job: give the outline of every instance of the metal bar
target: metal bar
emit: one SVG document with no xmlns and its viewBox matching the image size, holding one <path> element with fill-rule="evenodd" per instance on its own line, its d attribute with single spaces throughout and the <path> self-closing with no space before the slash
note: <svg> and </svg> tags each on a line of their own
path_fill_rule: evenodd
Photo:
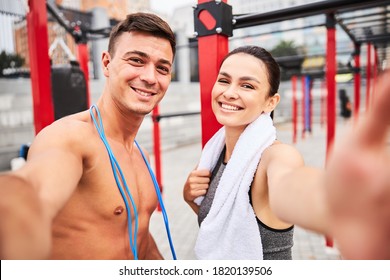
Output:
<svg viewBox="0 0 390 280">
<path fill-rule="evenodd" d="M 89 56 L 88 47 L 87 43 L 80 43 L 76 46 L 78 46 L 78 58 L 81 70 L 83 72 L 86 83 L 86 92 L 87 104 L 88 108 L 91 104 L 90 103 L 90 99 L 89 72 L 88 61 L 89 63 Z"/>
<path fill-rule="evenodd" d="M 337 19 L 336 20 L 339 25 L 344 31 L 354 44 L 355 42 L 356 44 L 357 40 L 356 37 L 353 35 L 347 27 L 341 20 Z"/>
<path fill-rule="evenodd" d="M 370 0 L 329 0 L 327 1 L 322 1 L 279 10 L 263 13 L 235 16 L 234 15 L 235 24 L 233 25 L 233 29 L 237 29 L 242 28 L 283 21 L 284 20 L 288 20 L 321 14 L 334 13 L 339 10 L 343 9 L 346 10 L 351 9 L 355 10 L 361 8 L 367 8 L 390 4 L 390 0 L 378 0 L 374 1 Z"/>
<path fill-rule="evenodd" d="M 356 14 L 354 15 L 347 16 L 340 14 L 336 14 L 336 18 L 339 20 L 345 21 L 352 21 L 352 22 L 356 20 L 357 19 Z M 380 15 L 384 16 L 388 14 L 389 12 L 384 10 L 384 11 L 379 12 L 375 12 L 369 13 L 363 15 L 359 15 L 358 18 L 363 18 Z M 351 22 L 347 22 L 349 23 Z"/>
<path fill-rule="evenodd" d="M 153 123 L 153 136 L 154 142 L 153 140 L 154 145 L 153 150 L 154 148 L 155 167 L 156 175 L 156 179 L 160 189 L 160 192 L 163 193 L 162 181 L 161 162 L 161 146 L 160 137 L 161 139 L 160 132 L 160 128 L 159 123 L 156 119 L 155 116 L 159 115 L 159 107 L 158 105 L 153 109 L 152 113 Z M 161 211 L 162 209 L 160 204 L 158 204 L 158 211 Z"/>
<path fill-rule="evenodd" d="M 358 37 L 357 36 L 356 41 L 362 44 L 365 43 L 370 43 L 370 42 L 375 44 L 376 43 L 385 43 L 390 42 L 390 34 L 384 34 L 380 35 L 370 35 L 363 38 L 364 37 Z"/>
<path fill-rule="evenodd" d="M 326 155 L 326 159 L 329 159 L 330 150 L 335 138 L 336 116 L 336 83 L 335 79 L 337 66 L 336 61 L 336 23 L 334 14 L 327 14 L 327 51 L 326 68 L 327 96 L 327 138 Z M 329 247 L 333 247 L 333 239 L 326 235 L 326 245 Z"/>
<path fill-rule="evenodd" d="M 31 0 L 29 3 L 30 10 L 27 16 L 27 20 L 28 40 L 30 60 L 30 72 L 32 88 L 33 103 L 34 121 L 35 133 L 37 134 L 45 127 L 54 121 L 54 108 L 51 91 L 51 73 L 49 53 L 47 22 L 47 13 L 44 1 L 36 0 Z"/>
<path fill-rule="evenodd" d="M 57 8 L 56 4 L 51 1 L 46 1 L 46 5 L 47 9 L 50 13 L 57 21 L 68 33 L 72 34 L 73 30 L 73 29 L 62 15 L 61 11 Z"/>
<path fill-rule="evenodd" d="M 305 138 L 306 120 L 306 106 L 305 108 L 306 100 L 306 96 L 305 92 L 306 90 L 305 85 L 306 87 L 305 80 L 305 75 L 301 76 L 301 88 L 302 96 L 301 103 L 301 107 L 302 113 L 301 111 L 302 121 L 302 131 L 301 138 L 303 139 Z"/>
<path fill-rule="evenodd" d="M 355 71 L 354 74 L 354 118 L 355 122 L 358 119 L 360 107 L 360 97 L 361 77 L 361 72 L 359 71 Z M 354 55 L 355 67 L 356 69 L 360 69 L 360 55 L 361 45 L 357 43 L 355 43 L 355 50 Z"/>
<path fill-rule="evenodd" d="M 157 121 L 162 120 L 160 119 L 167 118 L 176 117 L 185 116 L 198 115 L 202 112 L 184 112 L 182 113 L 174 113 L 170 114 L 158 115 L 152 116 L 158 119 L 157 120 Z"/>
<path fill-rule="evenodd" d="M 297 141 L 297 96 L 296 98 L 297 92 L 297 77 L 298 76 L 294 75 L 291 77 L 292 85 L 292 115 L 293 127 L 292 142 L 295 144 Z"/>
<path fill-rule="evenodd" d="M 221 61 L 228 52 L 228 37 L 218 34 L 213 35 L 203 36 L 198 38 L 199 68 L 199 72 L 201 95 L 201 104 L 202 144 L 203 147 L 221 126 L 216 119 L 211 107 L 211 92 L 214 84 L 217 77 Z M 204 0 L 199 0 L 198 3 L 201 4 L 210 1 Z M 223 0 L 226 4 L 228 0 Z"/>
<path fill-rule="evenodd" d="M 371 79 L 371 43 L 368 43 L 367 46 L 367 57 L 366 76 L 366 111 L 370 110 L 369 109 L 370 103 L 370 97 L 371 83 L 370 85 Z"/>
</svg>

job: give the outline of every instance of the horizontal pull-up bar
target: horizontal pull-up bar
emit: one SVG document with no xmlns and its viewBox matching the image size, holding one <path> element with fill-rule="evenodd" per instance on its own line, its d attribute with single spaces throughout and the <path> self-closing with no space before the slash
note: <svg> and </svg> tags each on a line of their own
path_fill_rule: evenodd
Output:
<svg viewBox="0 0 390 280">
<path fill-rule="evenodd" d="M 235 16 L 233 18 L 234 22 L 233 29 L 236 29 L 272 23 L 304 17 L 330 13 L 335 13 L 340 10 L 345 9 L 353 9 L 375 7 L 382 5 L 390 5 L 390 0 L 328 0 L 289 8 L 263 13 Z"/>
</svg>

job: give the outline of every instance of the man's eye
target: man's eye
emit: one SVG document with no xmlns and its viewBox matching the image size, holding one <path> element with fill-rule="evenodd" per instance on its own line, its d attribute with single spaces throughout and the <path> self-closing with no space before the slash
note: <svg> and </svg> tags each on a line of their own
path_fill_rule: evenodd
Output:
<svg viewBox="0 0 390 280">
<path fill-rule="evenodd" d="M 169 74 L 170 70 L 169 68 L 163 66 L 159 66 L 158 68 L 157 66 L 158 71 L 163 74 Z"/>
<path fill-rule="evenodd" d="M 130 58 L 129 61 L 134 63 L 137 64 L 141 64 L 144 62 L 139 58 Z"/>
</svg>

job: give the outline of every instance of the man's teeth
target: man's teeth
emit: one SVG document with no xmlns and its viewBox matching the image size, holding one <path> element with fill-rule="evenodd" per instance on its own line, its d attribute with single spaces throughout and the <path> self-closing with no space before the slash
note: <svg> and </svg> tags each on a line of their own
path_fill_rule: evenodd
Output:
<svg viewBox="0 0 390 280">
<path fill-rule="evenodd" d="M 223 109 L 235 111 L 239 110 L 240 108 L 236 106 L 225 104 L 222 103 L 221 106 Z"/>
<path fill-rule="evenodd" d="M 149 93 L 136 89 L 135 91 L 141 95 L 146 97 L 153 96 L 151 95 L 153 94 Z"/>
</svg>

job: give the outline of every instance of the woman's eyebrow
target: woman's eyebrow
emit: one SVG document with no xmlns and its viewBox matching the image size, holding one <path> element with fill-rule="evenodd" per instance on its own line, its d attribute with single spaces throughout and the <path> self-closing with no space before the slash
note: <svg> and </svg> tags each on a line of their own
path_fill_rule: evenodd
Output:
<svg viewBox="0 0 390 280">
<path fill-rule="evenodd" d="M 253 81 L 260 84 L 260 81 L 256 78 L 252 76 L 243 76 L 238 78 L 240 79 L 238 80 L 245 81 Z M 226 76 L 224 77 L 231 78 L 231 75 L 226 72 L 220 72 L 219 75 Z"/>
</svg>

